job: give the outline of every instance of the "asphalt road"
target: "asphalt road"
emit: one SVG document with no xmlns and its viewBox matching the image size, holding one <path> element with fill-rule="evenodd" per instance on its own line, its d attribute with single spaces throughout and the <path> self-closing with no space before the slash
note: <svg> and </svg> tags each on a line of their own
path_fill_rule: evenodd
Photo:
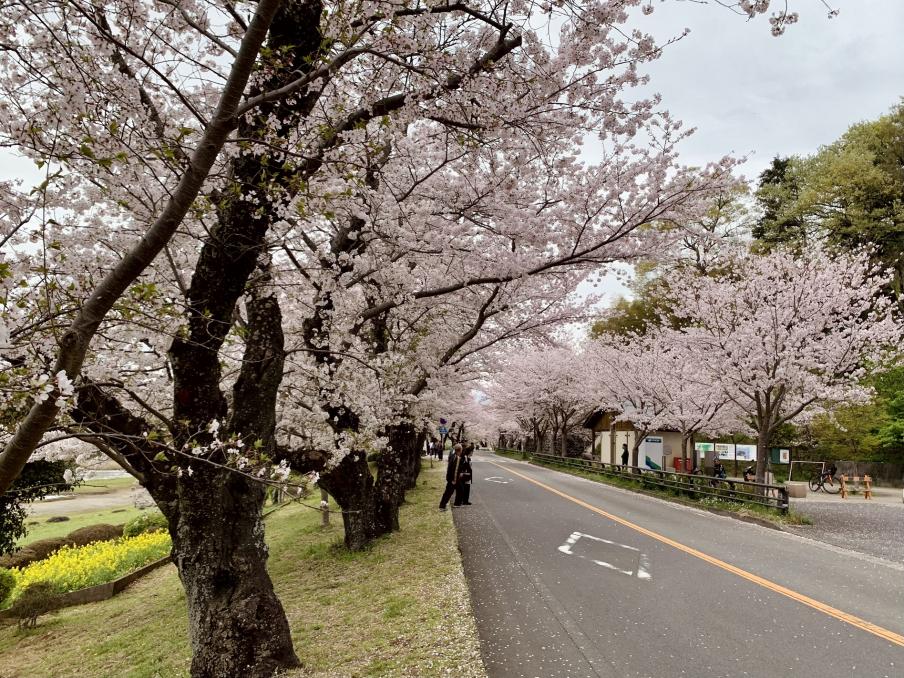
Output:
<svg viewBox="0 0 904 678">
<path fill-rule="evenodd" d="M 801 537 L 680 506 L 493 455 L 475 456 L 471 506 L 453 510 L 478 626 L 482 653 L 491 678 L 728 677 L 904 678 L 904 565 L 843 550 Z"/>
</svg>

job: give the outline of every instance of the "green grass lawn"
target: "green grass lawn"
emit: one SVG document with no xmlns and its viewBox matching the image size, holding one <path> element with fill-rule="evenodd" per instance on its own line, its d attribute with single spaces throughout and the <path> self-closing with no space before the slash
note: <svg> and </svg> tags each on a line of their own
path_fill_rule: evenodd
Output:
<svg viewBox="0 0 904 678">
<path fill-rule="evenodd" d="M 118 525 L 124 523 L 150 509 L 139 510 L 130 504 L 125 503 L 123 507 L 99 511 L 89 511 L 74 513 L 65 512 L 65 502 L 60 502 L 60 515 L 64 515 L 70 518 L 69 521 L 48 523 L 47 521 L 51 516 L 34 516 L 26 519 L 27 534 L 16 543 L 21 547 L 35 541 L 48 538 L 62 537 L 79 528 L 102 523 Z M 37 521 L 38 524 L 28 524 Z"/>
<path fill-rule="evenodd" d="M 137 485 L 137 481 L 133 476 L 114 478 L 85 480 L 83 484 L 77 486 L 74 490 L 75 494 L 79 495 L 92 494 L 106 494 L 113 491 L 131 487 Z"/>
<path fill-rule="evenodd" d="M 267 539 L 271 549 L 269 568 L 290 622 L 296 649 L 305 667 L 289 674 L 292 678 L 359 678 L 381 676 L 484 678 L 474 626 L 451 514 L 436 512 L 444 468 L 425 469 L 401 514 L 402 531 L 378 541 L 369 551 L 351 554 L 341 547 L 341 518 L 336 514 L 329 529 L 321 529 L 319 513 L 293 503 L 267 517 Z M 112 600 L 62 610 L 42 618 L 34 631 L 18 632 L 14 626 L 0 628 L 0 678 L 105 678 L 167 678 L 187 676 L 190 656 L 184 595 L 174 567 L 168 565 L 136 583 Z"/>
</svg>

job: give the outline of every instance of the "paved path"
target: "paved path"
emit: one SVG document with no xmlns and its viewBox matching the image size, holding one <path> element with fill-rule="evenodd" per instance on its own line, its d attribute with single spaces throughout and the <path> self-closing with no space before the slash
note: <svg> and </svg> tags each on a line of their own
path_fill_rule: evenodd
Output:
<svg viewBox="0 0 904 678">
<path fill-rule="evenodd" d="M 844 504 L 836 502 L 809 502 L 793 506 L 794 510 L 810 519 L 811 525 L 789 526 L 784 529 L 798 534 L 844 548 L 875 556 L 899 563 L 904 563 L 904 505 L 898 504 L 864 502 L 853 504 Z"/>
<path fill-rule="evenodd" d="M 904 565 L 843 551 L 798 536 L 675 505 L 501 457 L 479 454 L 474 461 L 473 506 L 456 508 L 454 514 L 477 619 L 482 651 L 491 678 L 671 678 L 774 677 L 783 676 L 904 678 Z"/>
<path fill-rule="evenodd" d="M 29 515 L 37 516 L 52 515 L 68 515 L 76 513 L 91 511 L 99 511 L 132 505 L 133 493 L 133 487 L 121 487 L 107 492 L 97 493 L 74 494 L 69 498 L 52 501 L 38 501 L 29 505 Z"/>
<path fill-rule="evenodd" d="M 862 489 L 858 489 L 858 494 L 849 494 L 846 498 L 842 498 L 840 494 L 831 494 L 821 491 L 813 492 L 808 489 L 807 496 L 802 498 L 790 498 L 792 508 L 797 509 L 812 503 L 835 503 L 845 505 L 865 505 L 890 504 L 899 507 L 904 507 L 902 488 L 884 487 L 879 486 L 872 489 L 872 499 L 866 499 L 863 494 Z"/>
</svg>

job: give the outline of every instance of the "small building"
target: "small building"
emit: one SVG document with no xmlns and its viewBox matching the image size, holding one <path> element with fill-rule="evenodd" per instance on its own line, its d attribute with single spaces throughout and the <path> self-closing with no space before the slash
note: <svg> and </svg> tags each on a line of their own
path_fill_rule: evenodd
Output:
<svg viewBox="0 0 904 678">
<path fill-rule="evenodd" d="M 621 464 L 622 444 L 627 444 L 629 451 L 633 450 L 634 443 L 638 434 L 632 423 L 624 421 L 616 421 L 617 411 L 596 410 L 586 417 L 581 426 L 591 431 L 592 438 L 589 450 L 594 459 L 613 464 Z M 661 468 L 676 468 L 676 460 L 680 466 L 682 437 L 680 432 L 673 430 L 659 430 L 648 433 L 642 442 L 639 451 L 639 466 L 650 467 L 646 462 L 647 458 Z"/>
</svg>

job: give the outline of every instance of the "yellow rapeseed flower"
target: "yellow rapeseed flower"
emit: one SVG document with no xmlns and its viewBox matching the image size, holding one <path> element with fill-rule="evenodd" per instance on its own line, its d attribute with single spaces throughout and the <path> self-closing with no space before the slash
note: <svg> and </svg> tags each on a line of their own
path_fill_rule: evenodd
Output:
<svg viewBox="0 0 904 678">
<path fill-rule="evenodd" d="M 12 568 L 11 571 L 16 579 L 16 587 L 10 599 L 15 599 L 25 587 L 36 582 L 49 582 L 57 592 L 63 593 L 108 582 L 167 555 L 171 549 L 171 539 L 167 532 L 151 532 L 132 537 L 96 542 L 80 547 L 64 546 L 47 558 L 33 563 L 23 568 Z"/>
</svg>

